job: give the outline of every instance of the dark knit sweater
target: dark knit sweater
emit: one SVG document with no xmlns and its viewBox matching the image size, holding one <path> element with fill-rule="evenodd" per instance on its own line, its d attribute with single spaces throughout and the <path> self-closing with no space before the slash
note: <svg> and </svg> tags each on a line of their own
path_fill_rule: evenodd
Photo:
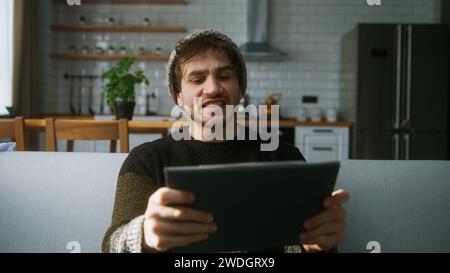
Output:
<svg viewBox="0 0 450 273">
<path fill-rule="evenodd" d="M 104 237 L 103 252 L 140 252 L 143 238 L 142 230 L 143 216 L 147 207 L 149 197 L 159 188 L 165 186 L 163 171 L 166 166 L 188 166 L 212 164 L 222 164 L 244 162 L 253 162 L 299 160 L 305 161 L 298 148 L 281 142 L 277 150 L 269 152 L 262 152 L 260 146 L 262 141 L 258 140 L 250 141 L 233 140 L 213 143 L 194 140 L 175 141 L 169 134 L 169 136 L 150 143 L 146 143 L 132 150 L 120 170 L 117 186 L 112 222 Z"/>
</svg>

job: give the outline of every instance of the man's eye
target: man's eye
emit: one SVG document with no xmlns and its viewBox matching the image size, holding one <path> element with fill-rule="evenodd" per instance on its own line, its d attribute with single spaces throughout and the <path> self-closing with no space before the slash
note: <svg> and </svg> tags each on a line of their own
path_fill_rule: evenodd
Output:
<svg viewBox="0 0 450 273">
<path fill-rule="evenodd" d="M 199 78 L 192 78 L 194 79 L 190 79 L 190 82 L 195 84 L 199 84 L 203 82 L 203 79 Z"/>
<path fill-rule="evenodd" d="M 220 75 L 219 78 L 221 80 L 228 80 L 232 77 L 229 75 Z"/>
</svg>

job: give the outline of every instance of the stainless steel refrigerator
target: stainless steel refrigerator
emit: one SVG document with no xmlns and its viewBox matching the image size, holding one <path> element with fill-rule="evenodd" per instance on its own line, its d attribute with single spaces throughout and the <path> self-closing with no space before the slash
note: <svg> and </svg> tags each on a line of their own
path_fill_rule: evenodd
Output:
<svg viewBox="0 0 450 273">
<path fill-rule="evenodd" d="M 356 158 L 361 159 L 439 160 L 449 160 L 449 112 L 450 30 L 448 25 L 423 24 L 419 25 L 371 24 L 360 24 L 358 32 L 359 49 L 358 70 L 357 118 L 355 126 Z"/>
</svg>

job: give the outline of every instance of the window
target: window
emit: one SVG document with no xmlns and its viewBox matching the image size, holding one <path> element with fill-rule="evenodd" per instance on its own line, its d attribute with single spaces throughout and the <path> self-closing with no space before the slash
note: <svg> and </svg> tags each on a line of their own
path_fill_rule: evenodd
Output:
<svg viewBox="0 0 450 273">
<path fill-rule="evenodd" d="M 0 65 L 0 115 L 7 114 L 6 106 L 12 106 L 13 66 L 13 0 L 0 0 L 0 35 L 2 35 L 2 41 L 0 44 L 0 60 L 2 65 Z"/>
</svg>

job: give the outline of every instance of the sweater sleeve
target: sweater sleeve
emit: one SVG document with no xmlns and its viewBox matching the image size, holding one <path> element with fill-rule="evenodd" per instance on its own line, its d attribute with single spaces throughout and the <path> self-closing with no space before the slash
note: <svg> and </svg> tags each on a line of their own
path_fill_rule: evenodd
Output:
<svg viewBox="0 0 450 273">
<path fill-rule="evenodd" d="M 145 211 L 147 207 L 149 197 L 159 188 L 152 177 L 147 167 L 145 158 L 143 153 L 143 149 L 138 149 L 132 151 L 125 161 L 121 169 L 117 182 L 114 207 L 113 211 L 111 224 L 104 236 L 102 247 L 102 252 L 141 252 L 141 248 L 143 236 L 143 224 Z"/>
<path fill-rule="evenodd" d="M 130 222 L 119 227 L 110 235 L 107 246 L 105 246 L 104 252 L 117 253 L 142 253 L 143 233 L 143 228 L 144 216 L 139 216 L 134 219 Z"/>
</svg>

